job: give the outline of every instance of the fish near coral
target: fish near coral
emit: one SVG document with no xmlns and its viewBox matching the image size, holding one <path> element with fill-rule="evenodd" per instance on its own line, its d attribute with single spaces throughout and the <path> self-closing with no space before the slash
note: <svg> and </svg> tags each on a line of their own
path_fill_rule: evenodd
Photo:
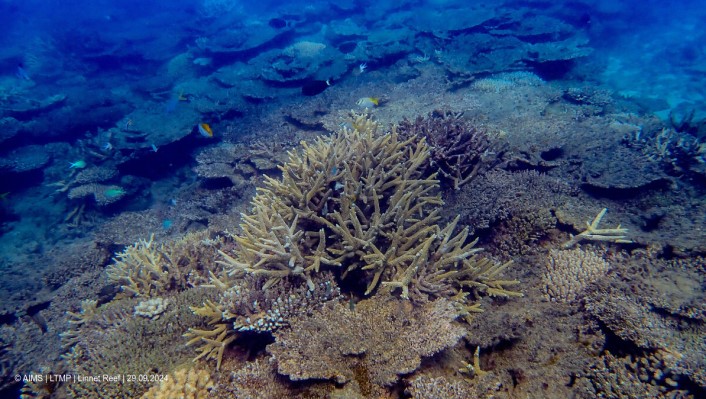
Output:
<svg viewBox="0 0 706 399">
<path fill-rule="evenodd" d="M 375 97 L 363 97 L 365 98 L 361 98 L 355 103 L 359 106 L 363 108 L 373 108 L 379 106 L 380 102 L 380 99 Z"/>
<path fill-rule="evenodd" d="M 86 167 L 87 165 L 85 161 L 81 160 L 78 161 L 72 162 L 71 161 L 69 168 L 70 169 L 82 169 Z"/>
<path fill-rule="evenodd" d="M 198 130 L 201 135 L 202 136 L 208 138 L 213 138 L 213 132 L 209 124 L 205 123 L 202 123 L 198 125 Z"/>
<path fill-rule="evenodd" d="M 125 190 L 121 188 L 111 188 L 106 190 L 105 189 L 104 195 L 108 198 L 113 198 L 120 197 L 126 194 Z"/>
</svg>

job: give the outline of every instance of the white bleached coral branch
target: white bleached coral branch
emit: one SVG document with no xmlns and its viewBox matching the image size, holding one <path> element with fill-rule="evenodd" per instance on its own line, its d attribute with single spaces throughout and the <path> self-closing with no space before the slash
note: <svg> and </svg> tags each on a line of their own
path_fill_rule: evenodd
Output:
<svg viewBox="0 0 706 399">
<path fill-rule="evenodd" d="M 563 248 L 570 248 L 576 244 L 584 240 L 595 241 L 600 241 L 618 243 L 632 243 L 632 241 L 628 239 L 626 234 L 629 229 L 623 228 L 619 225 L 615 228 L 603 229 L 599 229 L 598 225 L 603 217 L 607 213 L 607 208 L 603 208 L 590 224 L 587 221 L 587 229 L 579 234 L 575 236 L 572 235 L 570 240 L 563 244 Z"/>
</svg>

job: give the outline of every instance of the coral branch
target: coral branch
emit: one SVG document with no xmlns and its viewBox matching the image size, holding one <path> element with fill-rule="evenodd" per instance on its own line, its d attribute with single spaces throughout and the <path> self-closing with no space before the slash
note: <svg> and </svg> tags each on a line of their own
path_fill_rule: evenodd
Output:
<svg viewBox="0 0 706 399">
<path fill-rule="evenodd" d="M 595 241 L 603 241 L 617 243 L 632 243 L 632 241 L 628 239 L 626 234 L 629 229 L 621 228 L 620 224 L 616 228 L 608 229 L 599 229 L 598 225 L 607 211 L 607 208 L 603 208 L 590 224 L 587 221 L 587 229 L 579 234 L 575 236 L 572 235 L 570 240 L 563 244 L 563 248 L 567 249 L 584 240 Z"/>
</svg>

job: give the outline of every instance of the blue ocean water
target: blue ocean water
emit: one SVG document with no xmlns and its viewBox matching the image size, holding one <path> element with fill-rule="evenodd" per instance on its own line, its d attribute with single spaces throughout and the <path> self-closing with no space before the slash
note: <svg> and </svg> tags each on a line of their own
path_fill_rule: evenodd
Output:
<svg viewBox="0 0 706 399">
<path fill-rule="evenodd" d="M 369 113 L 384 126 L 427 116 L 433 121 L 439 109 L 460 115 L 490 133 L 491 144 L 465 169 L 457 164 L 473 147 L 445 136 L 434 143 L 449 168 L 433 176 L 456 179 L 440 190 L 448 206 L 441 214 L 444 221 L 458 215 L 494 259 L 527 264 L 511 277 L 526 282 L 525 297 L 548 292 L 541 277 L 548 251 L 558 248 L 568 235 L 578 235 L 604 207 L 610 224 L 628 226 L 630 242 L 588 246 L 613 265 L 614 274 L 596 282 L 585 301 L 566 305 L 593 321 L 576 328 L 593 331 L 610 355 L 620 359 L 691 350 L 693 357 L 648 361 L 668 377 L 650 379 L 634 392 L 666 391 L 696 397 L 706 392 L 702 356 L 706 349 L 675 332 L 681 329 L 703 341 L 706 237 L 706 29 L 706 8 L 698 1 L 441 1 L 156 1 L 0 0 L 0 274 L 0 352 L 3 375 L 26 374 L 44 367 L 59 369 L 63 352 L 57 333 L 67 325 L 67 311 L 77 312 L 82 300 L 98 298 L 110 286 L 101 272 L 123 248 L 153 235 L 160 242 L 178 239 L 190 232 L 207 231 L 214 236 L 237 230 L 248 203 L 266 176 L 280 177 L 280 166 L 300 143 L 354 124 L 346 117 L 348 110 Z M 643 337 L 616 350 L 611 336 L 630 342 L 630 335 L 597 315 L 599 289 L 626 285 L 624 275 L 645 269 L 665 280 L 636 282 L 632 288 L 651 290 L 641 309 L 665 309 L 664 338 Z M 596 352 L 577 361 L 532 377 L 579 379 L 597 370 L 593 360 L 617 363 Z M 393 387 L 379 388 L 391 397 L 425 397 L 407 374 Z M 529 210 L 522 185 L 537 184 L 537 210 Z M 0 376 L 0 396 L 13 397 L 21 385 Z M 467 342 L 488 352 L 503 347 L 491 338 Z M 536 317 L 559 317 L 536 304 L 524 302 Z M 41 351 L 28 343 L 39 335 L 50 341 Z M 564 397 L 570 389 L 556 388 L 546 397 Z M 497 374 L 512 368 L 498 358 Z M 608 395 L 608 388 L 593 386 L 591 393 Z M 516 396 L 529 397 L 535 380 Z M 505 358 L 527 355 L 519 349 Z M 84 295 L 67 295 L 84 286 Z M 671 299 L 657 304 L 660 293 Z M 511 381 L 523 380 L 513 370 Z M 537 339 L 524 331 L 521 339 Z M 575 350 L 567 343 L 559 352 Z M 362 293 L 350 288 L 351 298 Z M 335 194 L 343 186 L 328 187 Z"/>
</svg>

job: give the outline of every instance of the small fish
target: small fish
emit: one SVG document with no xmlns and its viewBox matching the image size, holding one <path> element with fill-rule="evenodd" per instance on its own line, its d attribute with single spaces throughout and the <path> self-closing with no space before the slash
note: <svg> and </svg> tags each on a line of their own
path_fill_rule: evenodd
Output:
<svg viewBox="0 0 706 399">
<path fill-rule="evenodd" d="M 163 219 L 162 225 L 163 229 L 167 230 L 171 227 L 172 227 L 173 222 L 171 220 L 167 219 L 165 219 L 164 221 Z"/>
<path fill-rule="evenodd" d="M 104 195 L 109 198 L 113 198 L 120 197 L 126 194 L 126 192 L 124 189 L 117 187 L 119 188 L 111 188 L 104 191 Z"/>
<path fill-rule="evenodd" d="M 170 198 L 169 204 L 172 206 L 176 206 L 177 204 L 177 199 L 173 198 L 171 200 Z"/>
<path fill-rule="evenodd" d="M 111 151 L 113 149 L 113 145 L 109 142 L 108 142 L 102 146 L 102 149 L 106 151 Z"/>
<path fill-rule="evenodd" d="M 158 147 L 154 144 L 151 144 L 151 147 L 152 151 L 156 153 L 158 151 Z"/>
<path fill-rule="evenodd" d="M 81 160 L 80 160 L 78 161 L 77 161 L 69 163 L 69 169 L 82 169 L 86 167 L 87 165 L 85 161 Z"/>
<path fill-rule="evenodd" d="M 315 80 L 309 82 L 302 86 L 301 91 L 303 95 L 308 96 L 314 96 L 319 94 L 326 90 L 329 86 L 333 85 L 330 80 L 321 81 L 323 80 Z"/>
<path fill-rule="evenodd" d="M 202 123 L 198 125 L 198 130 L 200 134 L 204 137 L 211 138 L 213 137 L 213 132 L 209 124 L 205 123 Z"/>
<path fill-rule="evenodd" d="M 365 98 L 361 98 L 355 103 L 359 106 L 363 108 L 373 108 L 379 106 L 379 98 L 373 97 L 363 97 Z"/>
<path fill-rule="evenodd" d="M 359 66 L 359 73 L 361 73 L 361 74 L 366 70 L 368 66 L 367 63 L 361 63 Z"/>
</svg>

